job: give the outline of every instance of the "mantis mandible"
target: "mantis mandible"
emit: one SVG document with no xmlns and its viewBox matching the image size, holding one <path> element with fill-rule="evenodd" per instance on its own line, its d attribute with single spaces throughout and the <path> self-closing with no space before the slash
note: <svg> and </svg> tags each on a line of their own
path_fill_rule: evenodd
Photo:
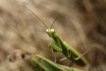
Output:
<svg viewBox="0 0 106 71">
<path fill-rule="evenodd" d="M 22 6 L 26 8 L 35 15 L 38 20 L 46 27 L 46 33 L 50 36 L 48 37 L 52 37 L 56 43 L 58 45 L 56 45 L 52 43 L 49 44 L 49 48 L 50 46 L 54 51 L 58 52 L 62 52 L 67 58 L 71 60 L 77 64 L 82 65 L 80 66 L 84 66 L 88 64 L 87 60 L 83 57 L 84 54 L 81 55 L 80 53 L 67 43 L 61 39 L 54 29 L 51 29 L 54 23 L 58 17 L 56 17 L 56 18 L 52 24 L 50 28 L 48 28 L 44 22 L 35 14 L 29 9 L 27 8 L 28 7 Z M 91 49 L 90 48 L 90 50 L 91 50 Z M 87 50 L 87 52 L 88 52 L 88 51 Z"/>
</svg>

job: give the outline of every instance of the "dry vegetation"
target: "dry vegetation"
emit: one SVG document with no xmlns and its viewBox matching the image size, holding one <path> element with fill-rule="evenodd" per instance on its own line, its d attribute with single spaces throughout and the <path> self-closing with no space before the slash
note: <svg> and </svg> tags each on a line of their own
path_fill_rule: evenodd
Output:
<svg viewBox="0 0 106 71">
<path fill-rule="evenodd" d="M 29 11 L 25 8 L 21 6 L 18 5 L 22 5 L 25 6 L 28 8 L 33 12 L 41 19 L 45 22 L 48 27 L 49 27 L 55 18 L 59 15 L 59 18 L 58 19 L 53 26 L 53 27 L 57 32 L 60 36 L 60 37 L 71 45 L 80 52 L 82 53 L 94 46 L 97 46 L 97 54 L 95 54 L 95 50 L 90 51 L 90 53 L 86 54 L 86 58 L 89 62 L 89 71 L 105 71 L 106 65 L 106 39 L 106 1 L 104 0 L 52 0 L 54 1 L 50 0 L 1 0 L 0 3 L 0 71 L 32 71 L 29 65 L 21 58 L 21 54 L 33 53 L 35 54 L 36 53 L 44 56 L 53 60 L 53 56 L 51 53 L 50 49 L 48 48 L 48 44 L 53 41 L 45 32 L 45 28 L 43 24 Z M 15 56 L 12 61 L 8 59 L 12 56 Z M 59 54 L 57 58 L 58 59 L 63 55 Z M 66 65 L 68 64 L 65 61 Z"/>
</svg>

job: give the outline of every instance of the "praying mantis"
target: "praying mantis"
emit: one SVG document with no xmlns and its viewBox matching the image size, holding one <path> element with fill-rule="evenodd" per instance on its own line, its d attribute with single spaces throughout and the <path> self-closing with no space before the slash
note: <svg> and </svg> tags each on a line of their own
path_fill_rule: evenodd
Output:
<svg viewBox="0 0 106 71">
<path fill-rule="evenodd" d="M 85 53 L 81 55 L 80 53 L 67 43 L 61 39 L 54 29 L 52 29 L 52 27 L 54 23 L 57 19 L 59 17 L 56 17 L 56 18 L 53 22 L 50 28 L 49 29 L 46 25 L 39 17 L 26 7 L 24 8 L 26 8 L 35 15 L 35 16 L 46 28 L 46 33 L 47 33 L 49 37 L 53 38 L 57 45 L 53 44 L 55 43 L 51 43 L 50 42 L 49 47 L 53 49 L 53 51 L 60 52 L 62 52 L 66 57 L 74 62 L 79 65 L 84 66 L 88 64 L 88 62 L 83 56 Z M 86 54 L 88 52 L 87 50 Z M 90 50 L 91 50 L 91 49 L 90 48 Z"/>
</svg>

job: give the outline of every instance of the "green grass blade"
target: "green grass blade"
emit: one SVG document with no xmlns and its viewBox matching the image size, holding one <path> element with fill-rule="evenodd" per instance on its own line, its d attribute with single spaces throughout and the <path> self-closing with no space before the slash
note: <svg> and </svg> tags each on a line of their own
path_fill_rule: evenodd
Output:
<svg viewBox="0 0 106 71">
<path fill-rule="evenodd" d="M 43 70 L 44 71 L 80 71 L 78 69 L 74 68 L 61 65 L 55 63 L 39 55 L 31 55 L 33 56 L 29 59 L 28 60 L 28 61 L 30 64 L 35 70 L 36 71 L 40 71 L 41 67 Z"/>
</svg>

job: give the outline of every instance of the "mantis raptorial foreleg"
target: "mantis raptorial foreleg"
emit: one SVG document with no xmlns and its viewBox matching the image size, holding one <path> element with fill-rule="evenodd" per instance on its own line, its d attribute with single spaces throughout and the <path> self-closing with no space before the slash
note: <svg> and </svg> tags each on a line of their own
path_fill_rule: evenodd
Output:
<svg viewBox="0 0 106 71">
<path fill-rule="evenodd" d="M 55 59 L 55 62 L 58 62 L 56 61 L 56 57 L 54 53 L 55 52 L 62 52 L 62 49 L 54 44 L 52 43 L 50 43 L 49 46 L 50 47 Z M 64 60 L 63 58 L 61 61 Z M 66 56 L 65 59 L 67 59 Z M 60 60 L 59 59 L 59 61 L 60 61 Z"/>
<path fill-rule="evenodd" d="M 54 51 L 58 52 L 62 52 L 62 49 L 59 47 L 52 43 L 51 44 L 50 42 L 49 47 L 52 47 Z"/>
</svg>

